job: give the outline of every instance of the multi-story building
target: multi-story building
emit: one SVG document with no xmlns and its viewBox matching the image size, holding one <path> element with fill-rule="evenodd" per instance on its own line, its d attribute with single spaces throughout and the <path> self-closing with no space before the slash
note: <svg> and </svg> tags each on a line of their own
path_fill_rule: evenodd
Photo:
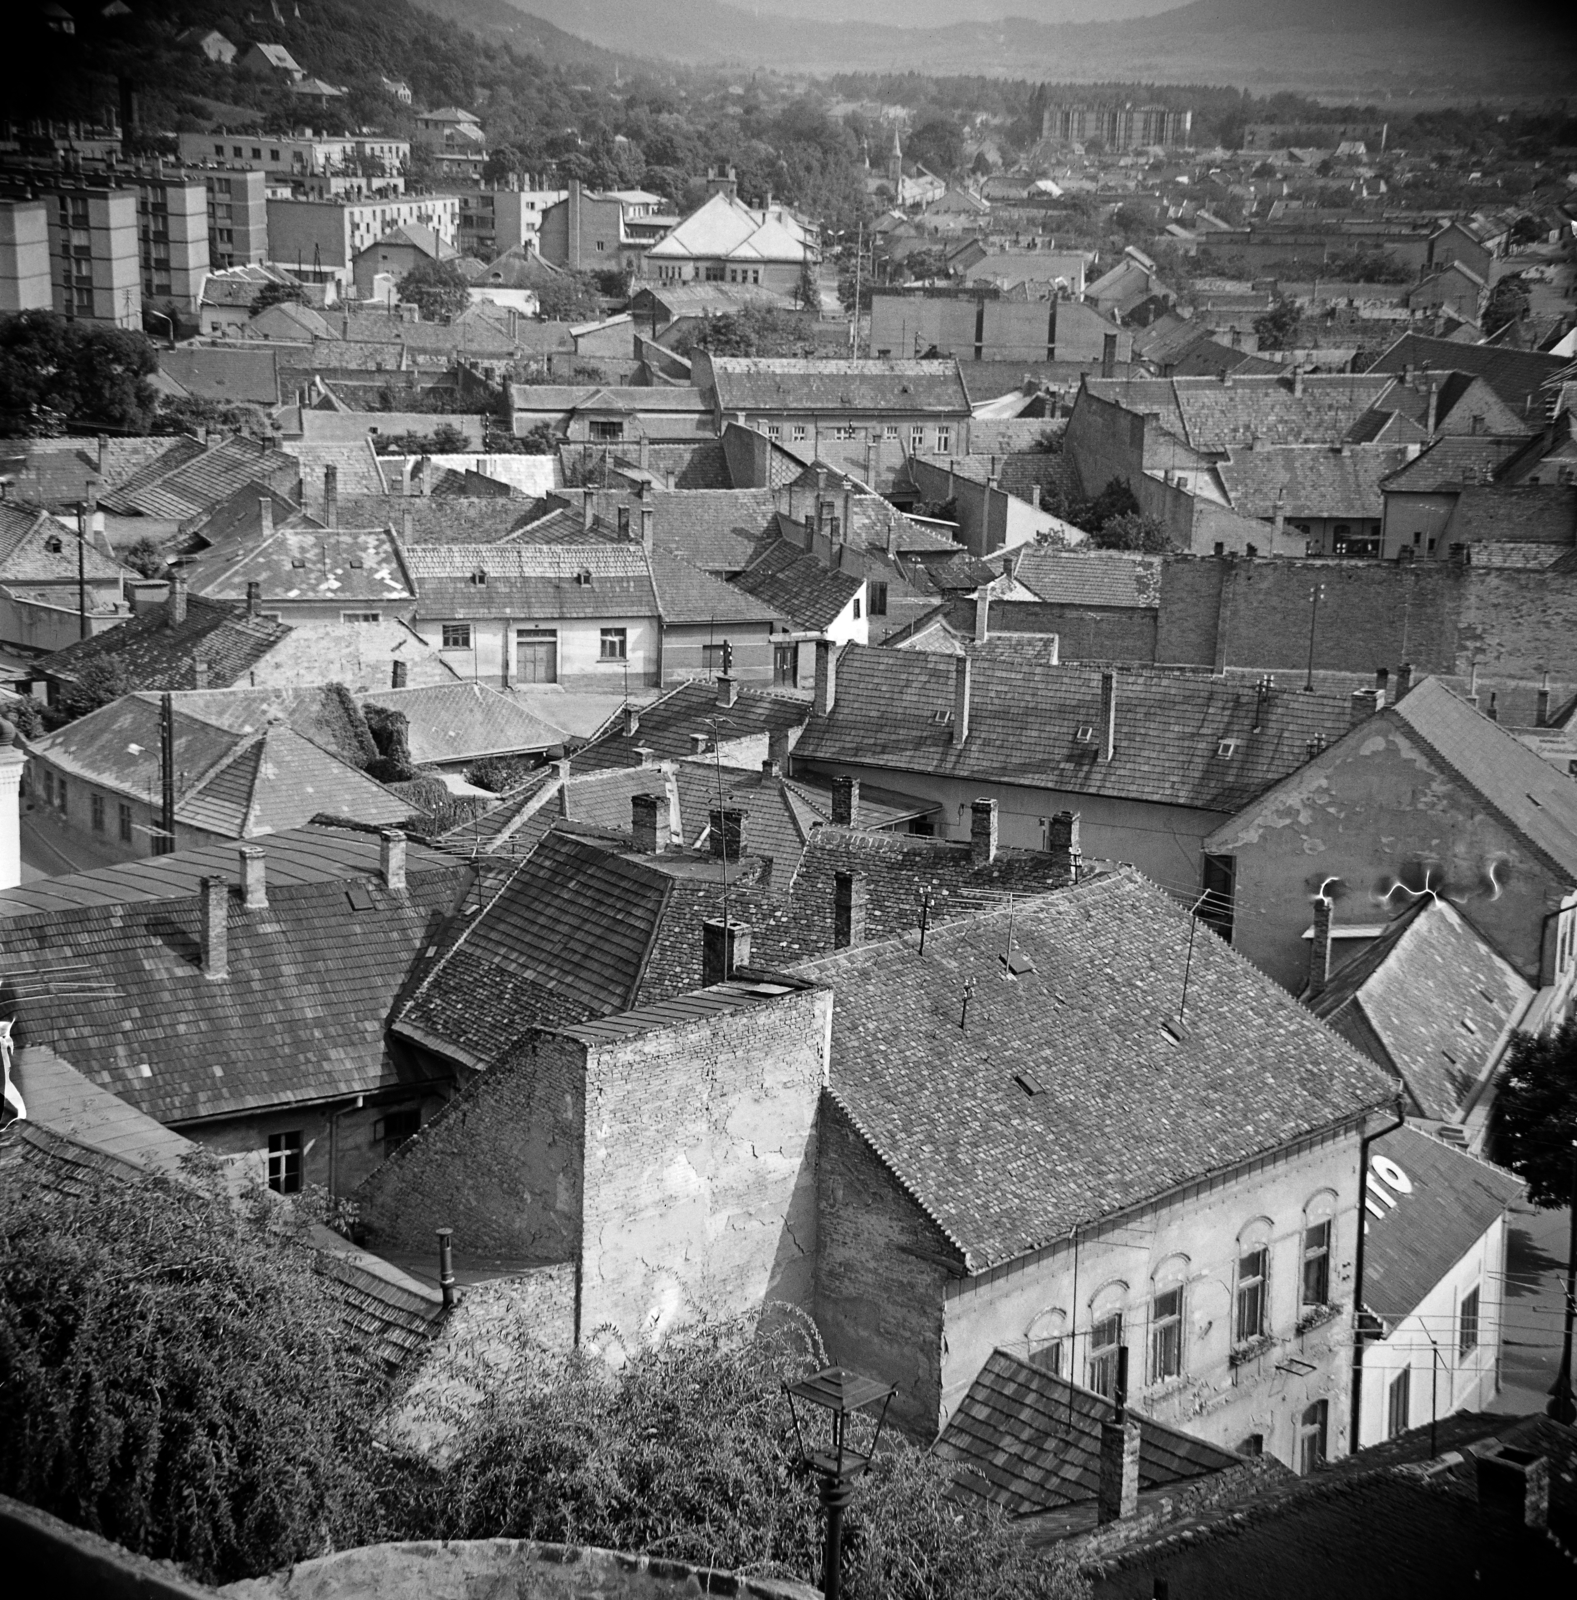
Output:
<svg viewBox="0 0 1577 1600">
<path fill-rule="evenodd" d="M 260 265 L 268 256 L 268 225 L 265 175 L 262 171 L 233 169 L 221 172 L 204 169 L 200 174 L 207 193 L 209 264 L 216 271 L 235 266 Z"/>
<path fill-rule="evenodd" d="M 391 230 L 415 222 L 429 228 L 448 244 L 457 244 L 459 204 L 454 194 L 426 194 L 363 200 L 268 199 L 267 204 L 270 260 L 291 270 L 306 281 L 348 283 L 352 278 L 354 256 Z"/>
<path fill-rule="evenodd" d="M 1054 102 L 1044 106 L 1041 138 L 1057 144 L 1087 144 L 1098 140 L 1111 151 L 1150 146 L 1187 146 L 1191 136 L 1191 110 L 1177 111 L 1158 105 L 1067 104 Z"/>
<path fill-rule="evenodd" d="M 21 202 L 40 199 L 46 207 L 48 260 L 53 309 L 66 317 L 137 330 L 142 326 L 143 293 L 138 231 L 138 194 L 132 187 L 113 187 L 45 172 L 0 174 L 0 198 Z M 22 245 L 5 247 L 29 262 L 36 292 L 36 237 Z"/>
<path fill-rule="evenodd" d="M 51 309 L 53 305 L 50 264 L 48 205 L 42 200 L 2 200 L 0 204 L 0 314 L 33 309 Z"/>
<path fill-rule="evenodd" d="M 678 219 L 662 215 L 662 197 L 638 190 L 601 193 L 586 191 L 573 179 L 563 199 L 545 209 L 541 215 L 539 251 L 547 261 L 576 270 L 639 272 L 647 250 L 673 229 Z"/>
<path fill-rule="evenodd" d="M 144 301 L 157 301 L 189 314 L 196 313 L 210 265 L 207 189 L 201 179 L 180 176 L 140 177 L 136 180 L 139 255 Z"/>
<path fill-rule="evenodd" d="M 537 246 L 540 238 L 543 212 L 567 198 L 567 190 L 507 189 L 458 190 L 458 244 L 462 253 L 489 260 L 526 245 Z"/>
<path fill-rule="evenodd" d="M 230 133 L 222 129 L 211 133 L 182 133 L 177 136 L 180 158 L 184 163 L 242 168 L 300 180 L 310 177 L 351 173 L 379 179 L 400 177 L 410 158 L 410 142 L 378 135 L 314 136 L 310 132 L 284 137 Z"/>
<path fill-rule="evenodd" d="M 431 112 L 418 113 L 416 117 L 416 142 L 427 149 L 434 167 L 444 178 L 480 181 L 486 158 L 485 137 L 480 120 L 474 114 L 450 105 Z"/>
</svg>

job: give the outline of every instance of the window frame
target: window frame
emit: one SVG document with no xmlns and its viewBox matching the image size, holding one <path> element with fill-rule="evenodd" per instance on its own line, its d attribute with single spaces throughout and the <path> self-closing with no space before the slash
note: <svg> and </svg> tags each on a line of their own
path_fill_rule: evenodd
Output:
<svg viewBox="0 0 1577 1600">
<path fill-rule="evenodd" d="M 1047 1307 L 1032 1318 L 1025 1331 L 1025 1359 L 1031 1364 L 1059 1379 L 1065 1373 L 1068 1338 L 1068 1319 L 1065 1311 L 1059 1307 Z"/>
<path fill-rule="evenodd" d="M 1482 1314 L 1481 1285 L 1476 1285 L 1459 1300 L 1457 1319 L 1457 1358 L 1459 1363 L 1474 1353 L 1480 1346 Z"/>
<path fill-rule="evenodd" d="M 101 793 L 93 792 L 90 796 L 90 826 L 92 831 L 101 834 L 106 833 L 106 805 L 105 798 Z"/>
<path fill-rule="evenodd" d="M 1328 1459 L 1329 1400 L 1321 1398 L 1314 1401 L 1300 1413 L 1298 1436 L 1299 1458 L 1299 1472 L 1301 1476 L 1308 1476 Z"/>
<path fill-rule="evenodd" d="M 1331 1305 L 1332 1259 L 1335 1245 L 1335 1222 L 1336 1196 L 1330 1191 L 1322 1191 L 1305 1205 L 1300 1243 L 1299 1304 L 1302 1314 Z"/>
<path fill-rule="evenodd" d="M 267 1186 L 271 1191 L 284 1194 L 299 1193 L 302 1189 L 304 1154 L 304 1137 L 302 1129 L 294 1129 L 267 1135 Z"/>
<path fill-rule="evenodd" d="M 1183 1347 L 1185 1284 L 1181 1278 L 1169 1278 L 1152 1283 L 1150 1342 L 1150 1384 L 1162 1384 L 1181 1377 L 1183 1373 Z M 1163 1302 L 1171 1303 L 1163 1308 Z"/>
<path fill-rule="evenodd" d="M 605 627 L 600 629 L 599 644 L 599 663 L 623 663 L 628 661 L 628 629 L 623 627 Z"/>
<path fill-rule="evenodd" d="M 1409 1426 L 1412 1370 L 1410 1365 L 1404 1367 L 1392 1377 L 1387 1386 L 1387 1402 L 1386 1439 L 1392 1439 L 1407 1431 Z"/>
<path fill-rule="evenodd" d="M 1119 1356 L 1126 1332 L 1122 1307 L 1114 1306 L 1097 1317 L 1092 1311 L 1087 1364 L 1087 1388 L 1110 1399 L 1115 1395 Z"/>
<path fill-rule="evenodd" d="M 118 802 L 117 811 L 118 835 L 120 842 L 129 843 L 133 841 L 133 813 L 130 804 L 125 802 Z"/>
<path fill-rule="evenodd" d="M 1233 1344 L 1241 1347 L 1265 1336 L 1269 1321 L 1271 1225 L 1267 1219 L 1259 1219 L 1241 1231 L 1237 1239 L 1233 1299 Z M 1247 1315 L 1251 1307 L 1254 1315 Z M 1244 1269 L 1254 1263 L 1251 1270 Z"/>
<path fill-rule="evenodd" d="M 468 622 L 445 622 L 440 624 L 441 650 L 459 650 L 468 651 L 473 648 L 473 639 L 472 624 Z"/>
</svg>

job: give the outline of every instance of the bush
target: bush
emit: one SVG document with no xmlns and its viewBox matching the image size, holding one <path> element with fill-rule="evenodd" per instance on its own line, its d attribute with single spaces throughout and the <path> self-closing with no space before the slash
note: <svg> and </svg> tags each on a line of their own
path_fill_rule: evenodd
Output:
<svg viewBox="0 0 1577 1600">
<path fill-rule="evenodd" d="M 146 578 L 157 578 L 164 574 L 167 564 L 165 555 L 158 542 L 148 535 L 142 535 L 121 553 L 122 563 Z"/>
<path fill-rule="evenodd" d="M 524 783 L 542 764 L 534 758 L 525 756 L 510 757 L 487 756 L 471 764 L 463 773 L 465 781 L 479 788 L 487 789 L 496 794 L 504 794 Z"/>
<path fill-rule="evenodd" d="M 366 764 L 366 770 L 371 777 L 383 783 L 405 782 L 413 778 L 416 770 L 411 755 L 408 739 L 409 722 L 405 713 L 396 709 L 390 709 L 368 702 L 360 709 L 376 753 Z"/>
<path fill-rule="evenodd" d="M 452 261 L 429 260 L 420 262 L 400 279 L 398 289 L 400 300 L 417 306 L 424 321 L 448 321 L 465 308 L 469 300 L 469 283 Z"/>
<path fill-rule="evenodd" d="M 154 1558 L 175 1560 L 201 1581 L 224 1581 L 273 1569 L 367 1536 L 373 1389 L 341 1327 L 340 1304 L 286 1211 L 261 1192 L 233 1209 L 211 1170 L 196 1187 L 163 1176 L 133 1183 L 107 1179 L 67 1193 L 39 1184 L 29 1163 L 15 1162 L 0 1172 L 0 1490 Z"/>
<path fill-rule="evenodd" d="M 1097 548 L 1122 551 L 1154 553 L 1172 548 L 1162 525 L 1157 519 L 1134 510 L 1111 517 L 1091 533 L 1091 544 Z"/>
</svg>

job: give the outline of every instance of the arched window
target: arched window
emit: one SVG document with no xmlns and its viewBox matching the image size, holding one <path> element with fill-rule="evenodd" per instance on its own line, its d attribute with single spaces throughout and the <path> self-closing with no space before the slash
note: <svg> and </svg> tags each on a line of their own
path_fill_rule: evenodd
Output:
<svg viewBox="0 0 1577 1600">
<path fill-rule="evenodd" d="M 1091 1333 L 1087 1369 L 1087 1387 L 1110 1398 L 1116 1394 L 1120 1350 L 1125 1344 L 1125 1309 L 1129 1288 L 1124 1282 L 1113 1282 L 1102 1287 L 1090 1300 Z"/>
<path fill-rule="evenodd" d="M 1333 1191 L 1325 1190 L 1312 1197 L 1305 1207 L 1303 1226 L 1300 1307 L 1305 1311 L 1331 1304 L 1331 1257 L 1334 1240 L 1334 1218 L 1337 1198 Z"/>
<path fill-rule="evenodd" d="M 1240 1344 L 1254 1340 L 1266 1332 L 1269 1303 L 1269 1267 L 1272 1224 L 1268 1218 L 1258 1218 L 1246 1226 L 1239 1235 L 1236 1277 L 1234 1340 Z"/>
<path fill-rule="evenodd" d="M 1148 1382 L 1158 1385 L 1182 1375 L 1184 1357 L 1184 1312 L 1188 1262 L 1187 1257 L 1175 1256 L 1160 1264 L 1152 1278 L 1151 1292 Z"/>
<path fill-rule="evenodd" d="M 1027 1358 L 1031 1363 L 1056 1376 L 1063 1376 L 1066 1368 L 1066 1354 L 1067 1314 L 1062 1308 L 1047 1308 L 1036 1314 L 1026 1330 Z"/>
</svg>

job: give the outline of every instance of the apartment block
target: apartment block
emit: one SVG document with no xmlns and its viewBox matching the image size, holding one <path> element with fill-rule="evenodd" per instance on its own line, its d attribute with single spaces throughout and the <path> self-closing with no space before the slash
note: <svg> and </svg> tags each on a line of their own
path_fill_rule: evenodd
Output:
<svg viewBox="0 0 1577 1600">
<path fill-rule="evenodd" d="M 0 179 L 12 199 L 40 197 L 46 206 L 50 275 L 54 310 L 65 316 L 124 328 L 141 329 L 143 299 L 139 236 L 138 197 L 135 189 L 100 187 L 84 183 L 46 187 L 44 183 L 10 176 Z"/>
<path fill-rule="evenodd" d="M 1191 111 L 1174 111 L 1158 104 L 1145 106 L 1050 103 L 1043 109 L 1042 138 L 1058 144 L 1088 144 L 1099 140 L 1110 151 L 1152 146 L 1186 146 L 1191 136 Z"/>
<path fill-rule="evenodd" d="M 200 178 L 142 176 L 136 180 L 138 240 L 142 287 L 145 300 L 161 302 L 195 315 L 211 264 L 208 222 L 208 192 Z"/>
<path fill-rule="evenodd" d="M 49 246 L 48 207 L 45 201 L 0 200 L 0 314 L 33 309 L 51 309 L 53 305 Z"/>
<path fill-rule="evenodd" d="M 467 189 L 458 192 L 458 245 L 462 253 L 491 261 L 511 249 L 539 245 L 543 212 L 567 198 L 566 190 Z"/>
<path fill-rule="evenodd" d="M 409 161 L 410 142 L 378 135 L 314 136 L 309 131 L 299 136 L 278 137 L 220 132 L 178 134 L 178 153 L 183 163 L 232 167 L 294 177 L 331 174 L 353 168 L 375 177 L 399 175 Z"/>
<path fill-rule="evenodd" d="M 205 170 L 200 173 L 206 191 L 210 266 L 216 270 L 237 266 L 262 264 L 268 257 L 268 223 L 265 174 L 261 171 L 232 169 L 222 172 Z"/>
<path fill-rule="evenodd" d="M 292 271 L 306 281 L 350 283 L 354 256 L 393 228 L 415 223 L 431 229 L 450 245 L 457 245 L 459 202 L 455 194 L 428 194 L 384 199 L 350 201 L 270 198 L 267 202 L 269 260 Z"/>
</svg>

